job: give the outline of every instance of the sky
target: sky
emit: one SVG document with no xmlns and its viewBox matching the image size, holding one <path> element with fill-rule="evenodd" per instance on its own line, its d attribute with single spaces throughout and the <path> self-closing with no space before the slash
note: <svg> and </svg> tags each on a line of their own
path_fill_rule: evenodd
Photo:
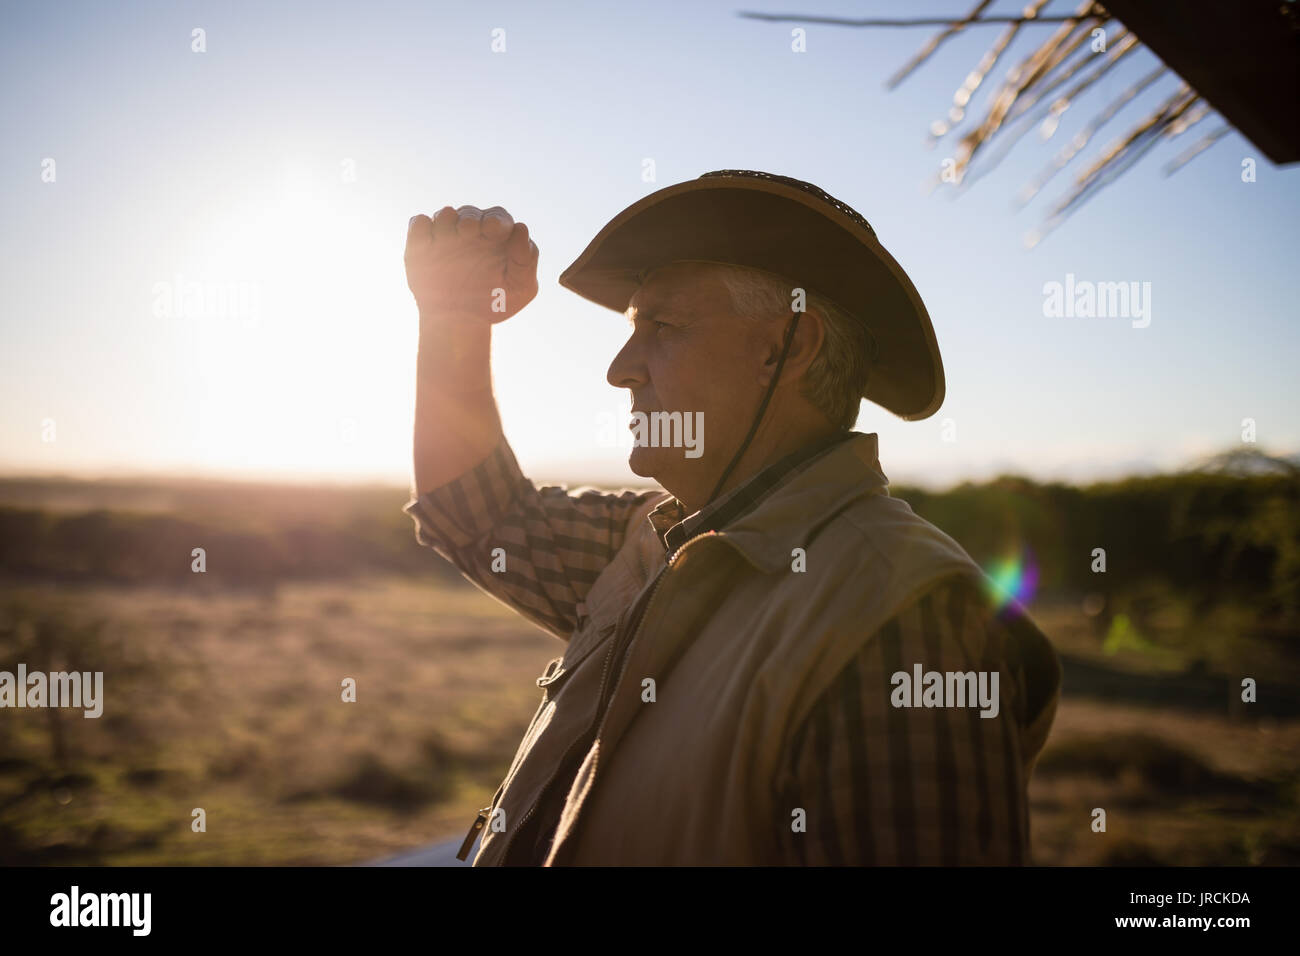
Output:
<svg viewBox="0 0 1300 956">
<path fill-rule="evenodd" d="M 1284 455 L 1300 450 L 1294 245 L 1300 211 L 1300 167 L 1278 168 L 1234 131 L 1170 178 L 1161 167 L 1223 121 L 1217 114 L 1156 150 L 1031 250 L 1023 242 L 1070 183 L 1063 175 L 1019 213 L 1011 200 L 1064 143 L 1157 60 L 1143 49 L 1067 111 L 1048 144 L 1028 136 L 968 192 L 926 191 L 956 137 L 926 148 L 926 130 L 949 109 L 955 89 L 1004 28 L 967 29 L 892 92 L 884 83 L 932 34 L 933 28 L 867 29 L 743 19 L 740 10 L 835 16 L 965 14 L 969 0 L 914 2 L 400 3 L 170 2 L 4 3 L 0 33 L 0 212 L 0 473 L 93 476 L 184 474 L 335 483 L 410 482 L 417 318 L 401 263 L 408 217 L 447 205 L 505 206 L 539 243 L 541 293 L 523 312 L 494 329 L 493 377 L 506 435 L 531 478 L 617 485 L 640 482 L 627 467 L 629 394 L 606 383 L 608 365 L 629 334 L 625 319 L 558 286 L 557 277 L 608 220 L 648 193 L 720 168 L 760 169 L 813 182 L 861 212 L 916 285 L 932 319 L 946 368 L 947 401 L 933 418 L 908 423 L 865 401 L 856 429 L 879 434 L 882 467 L 893 482 L 936 486 L 1012 473 L 1077 482 L 1180 467 L 1217 451 L 1246 447 Z M 1135 282 L 1149 291 L 1150 320 L 1045 315 L 1047 283 Z M 1122 134 L 1179 86 L 1169 74 L 1117 115 L 1083 156 Z M 1025 28 L 973 99 L 968 119 L 982 117 L 988 93 L 1054 26 Z M 1243 419 L 1254 420 L 1256 445 L 1243 444 Z M 792 50 L 794 28 L 806 29 L 806 50 Z M 1242 182 L 1243 161 L 1254 159 L 1255 182 Z"/>
</svg>

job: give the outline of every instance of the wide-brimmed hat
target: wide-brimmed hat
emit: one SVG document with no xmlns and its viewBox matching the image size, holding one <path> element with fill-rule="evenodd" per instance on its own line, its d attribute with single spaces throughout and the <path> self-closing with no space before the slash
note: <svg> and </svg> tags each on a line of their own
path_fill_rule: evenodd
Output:
<svg viewBox="0 0 1300 956">
<path fill-rule="evenodd" d="M 930 318 L 916 288 L 861 214 L 812 184 L 784 176 L 752 170 L 720 170 L 658 190 L 627 207 L 603 227 L 578 258 L 560 275 L 559 284 L 598 304 L 623 314 L 642 280 L 652 269 L 677 261 L 703 261 L 747 266 L 786 277 L 793 287 L 820 294 L 867 325 L 875 342 L 875 356 L 862 397 L 906 420 L 924 419 L 938 411 L 945 394 L 943 367 Z"/>
</svg>

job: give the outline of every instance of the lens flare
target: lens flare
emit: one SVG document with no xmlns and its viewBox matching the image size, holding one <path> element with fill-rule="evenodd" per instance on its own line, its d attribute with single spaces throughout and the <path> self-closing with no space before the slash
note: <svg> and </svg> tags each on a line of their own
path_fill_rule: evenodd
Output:
<svg viewBox="0 0 1300 956">
<path fill-rule="evenodd" d="M 1031 548 L 1026 547 L 1021 555 L 1006 558 L 995 563 L 988 573 L 991 583 L 991 590 L 999 610 L 1005 610 L 1013 601 L 1023 606 L 1031 602 L 1036 591 L 1039 578 L 1039 570 Z"/>
</svg>

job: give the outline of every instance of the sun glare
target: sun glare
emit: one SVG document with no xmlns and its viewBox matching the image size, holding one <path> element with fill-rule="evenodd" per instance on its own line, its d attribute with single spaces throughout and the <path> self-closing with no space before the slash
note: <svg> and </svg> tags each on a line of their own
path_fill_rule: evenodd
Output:
<svg viewBox="0 0 1300 956">
<path fill-rule="evenodd" d="M 213 211 L 208 231 L 193 244 L 201 252 L 184 266 L 185 281 L 195 280 L 202 295 L 190 298 L 203 397 L 195 452 L 206 466 L 243 471 L 370 473 L 390 468 L 404 441 L 392 415 L 394 329 L 402 317 L 401 238 L 381 229 L 364 201 L 346 183 L 329 181 L 304 164 L 285 163 L 278 186 Z"/>
</svg>

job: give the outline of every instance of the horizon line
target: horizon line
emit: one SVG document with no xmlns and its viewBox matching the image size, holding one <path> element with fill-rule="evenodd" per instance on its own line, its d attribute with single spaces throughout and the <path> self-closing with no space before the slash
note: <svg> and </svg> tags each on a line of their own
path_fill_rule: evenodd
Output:
<svg viewBox="0 0 1300 956">
<path fill-rule="evenodd" d="M 0 482 L 62 482 L 73 483 L 127 482 L 200 483 L 294 487 L 323 484 L 337 489 L 360 488 L 411 488 L 414 479 L 375 475 L 368 476 L 318 472 L 264 472 L 217 469 L 156 469 L 115 466 L 54 471 L 41 471 L 0 465 Z M 1153 463 L 1146 467 L 1134 467 L 1116 476 L 1061 479 L 1018 469 L 996 470 L 978 478 L 955 478 L 941 483 L 892 478 L 889 484 L 944 491 L 968 483 L 982 484 L 1004 479 L 1023 479 L 1039 484 L 1109 484 L 1131 479 L 1181 474 L 1202 469 L 1215 462 L 1239 455 L 1245 458 L 1300 466 L 1300 450 L 1289 452 L 1269 452 L 1262 448 L 1244 449 L 1233 446 L 1220 452 L 1196 457 L 1179 466 L 1163 466 Z M 567 487 L 650 488 L 662 487 L 657 481 L 631 474 L 624 480 L 595 479 L 541 472 L 541 478 L 529 476 L 536 484 L 562 484 Z"/>
</svg>

